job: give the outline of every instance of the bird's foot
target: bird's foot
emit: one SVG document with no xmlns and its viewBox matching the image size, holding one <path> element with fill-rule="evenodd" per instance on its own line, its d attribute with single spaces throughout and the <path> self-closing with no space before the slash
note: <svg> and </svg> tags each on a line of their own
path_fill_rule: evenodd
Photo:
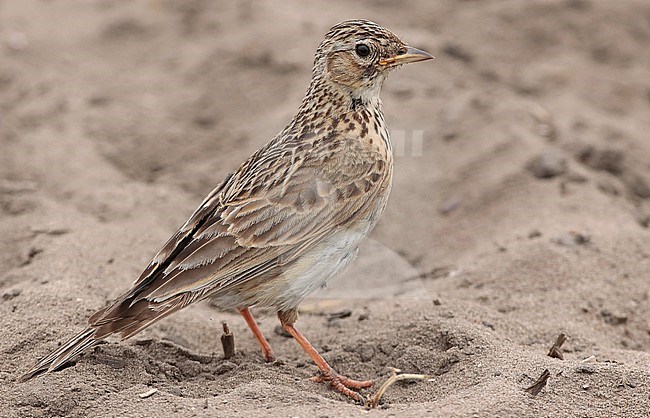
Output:
<svg viewBox="0 0 650 418">
<path fill-rule="evenodd" d="M 332 388 L 345 395 L 365 405 L 365 400 L 356 390 L 370 387 L 375 383 L 371 380 L 359 381 L 340 375 L 333 370 L 326 373 L 322 372 L 317 376 L 312 377 L 310 380 L 317 382 L 328 382 Z"/>
</svg>

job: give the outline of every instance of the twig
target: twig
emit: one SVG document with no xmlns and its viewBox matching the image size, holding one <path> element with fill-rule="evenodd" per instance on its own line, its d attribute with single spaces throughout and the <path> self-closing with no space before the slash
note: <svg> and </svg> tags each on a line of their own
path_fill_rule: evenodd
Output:
<svg viewBox="0 0 650 418">
<path fill-rule="evenodd" d="M 545 369 L 535 383 L 529 387 L 524 390 L 533 396 L 535 396 L 545 387 L 550 376 L 550 371 L 547 369 Z"/>
<path fill-rule="evenodd" d="M 226 322 L 222 321 L 223 333 L 221 336 L 221 341 L 224 353 L 224 359 L 229 359 L 233 357 L 235 353 L 235 345 L 234 336 L 230 330 Z"/>
<path fill-rule="evenodd" d="M 548 356 L 562 360 L 564 360 L 562 350 L 561 352 L 561 347 L 566 340 L 567 336 L 563 333 L 560 333 L 557 338 L 555 342 L 550 349 L 548 353 Z"/>
<path fill-rule="evenodd" d="M 382 385 L 374 396 L 369 395 L 367 400 L 366 407 L 369 409 L 375 408 L 379 403 L 383 395 L 389 387 L 399 381 L 404 380 L 431 380 L 430 376 L 421 374 L 407 374 L 409 373 L 399 374 L 401 370 L 394 368 L 391 369 L 392 374 L 390 378 L 385 382 Z"/>
</svg>

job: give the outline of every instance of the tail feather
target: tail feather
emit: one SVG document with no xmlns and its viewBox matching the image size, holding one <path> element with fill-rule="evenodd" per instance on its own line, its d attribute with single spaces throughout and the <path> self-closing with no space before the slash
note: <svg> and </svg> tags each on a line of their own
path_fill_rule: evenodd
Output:
<svg viewBox="0 0 650 418">
<path fill-rule="evenodd" d="M 28 372 L 21 377 L 19 381 L 25 381 L 44 373 L 51 372 L 61 368 L 64 364 L 74 359 L 87 349 L 98 344 L 107 337 L 114 334 L 120 334 L 123 340 L 136 334 L 145 328 L 188 305 L 193 299 L 181 296 L 174 299 L 161 303 L 143 300 L 131 305 L 129 300 L 120 300 L 112 305 L 99 311 L 91 317 L 88 327 L 73 337 L 55 351 L 42 359 Z"/>
<path fill-rule="evenodd" d="M 23 382 L 41 374 L 54 371 L 60 368 L 66 363 L 74 359 L 87 349 L 99 343 L 101 340 L 95 338 L 96 329 L 88 327 L 84 330 L 73 337 L 55 351 L 42 359 L 28 372 L 23 375 L 19 380 Z"/>
</svg>

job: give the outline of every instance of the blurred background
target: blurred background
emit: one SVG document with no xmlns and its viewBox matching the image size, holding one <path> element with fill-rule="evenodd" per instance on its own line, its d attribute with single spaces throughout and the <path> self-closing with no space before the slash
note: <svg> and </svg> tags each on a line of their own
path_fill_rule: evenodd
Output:
<svg viewBox="0 0 650 418">
<path fill-rule="evenodd" d="M 63 372 L 27 385 L 13 386 L 18 373 L 83 324 L 87 315 L 124 291 L 168 237 L 222 178 L 284 127 L 296 110 L 310 79 L 313 55 L 328 27 L 348 18 L 368 18 L 390 29 L 409 44 L 433 53 L 437 60 L 403 68 L 390 76 L 382 94 L 387 122 L 401 149 L 396 158 L 393 192 L 387 211 L 353 269 L 334 284 L 334 303 L 309 302 L 300 323 L 327 355 L 355 377 L 377 377 L 389 365 L 438 376 L 436 382 L 398 387 L 387 398 L 396 413 L 499 416 L 575 414 L 637 416 L 649 410 L 647 366 L 650 356 L 650 4 L 643 0 L 489 0 L 315 2 L 311 1 L 0 1 L 0 237 L 1 349 L 12 365 L 0 374 L 15 394 L 0 393 L 15 415 L 102 413 L 122 414 L 140 411 L 130 396 L 143 388 L 143 373 L 164 392 L 148 412 L 167 411 L 165 402 L 174 402 L 180 416 L 205 402 L 207 414 L 225 411 L 220 401 L 239 402 L 247 390 L 267 390 L 264 403 L 237 404 L 241 414 L 254 414 L 271 404 L 284 413 L 338 412 L 355 407 L 306 382 L 291 390 L 295 378 L 311 374 L 298 347 L 274 333 L 273 314 L 261 322 L 288 362 L 284 369 L 265 369 L 242 321 L 205 305 L 170 319 L 144 335 L 172 341 L 190 352 L 209 353 L 219 348 L 212 320 L 229 319 L 244 353 L 226 379 L 207 380 L 222 363 L 201 363 L 198 373 L 167 378 L 147 369 L 120 375 L 98 357 L 81 359 L 82 370 Z M 129 369 L 147 361 L 179 369 L 184 355 L 168 348 L 108 348 L 108 356 L 129 358 Z M 81 392 L 57 408 L 61 393 L 37 390 L 49 378 L 67 388 L 73 377 Z M 522 392 L 547 367 L 554 374 L 540 401 Z M 564 362 L 545 355 L 558 333 L 569 334 Z M 351 282 L 356 288 L 377 290 L 362 301 L 343 297 Z M 102 406 L 89 395 L 88 375 L 106 392 Z M 406 291 L 418 295 L 413 301 L 395 300 Z M 352 314 L 331 320 L 327 315 L 343 310 Z M 315 392 L 315 400 L 305 400 L 300 391 Z M 576 370 L 586 358 L 590 369 Z"/>
</svg>

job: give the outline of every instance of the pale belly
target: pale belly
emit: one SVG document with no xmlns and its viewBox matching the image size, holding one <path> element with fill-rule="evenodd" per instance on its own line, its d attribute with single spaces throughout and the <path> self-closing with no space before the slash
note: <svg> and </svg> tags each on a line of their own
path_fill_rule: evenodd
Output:
<svg viewBox="0 0 650 418">
<path fill-rule="evenodd" d="M 369 231 L 360 231 L 342 230 L 321 243 L 303 256 L 292 271 L 288 271 L 286 277 L 280 279 L 285 283 L 281 292 L 277 295 L 278 299 L 276 306 L 280 310 L 286 310 L 294 308 L 306 297 L 315 290 L 324 286 L 332 278 L 340 274 L 348 265 L 354 261 L 357 255 L 359 246 L 363 243 Z"/>
</svg>

